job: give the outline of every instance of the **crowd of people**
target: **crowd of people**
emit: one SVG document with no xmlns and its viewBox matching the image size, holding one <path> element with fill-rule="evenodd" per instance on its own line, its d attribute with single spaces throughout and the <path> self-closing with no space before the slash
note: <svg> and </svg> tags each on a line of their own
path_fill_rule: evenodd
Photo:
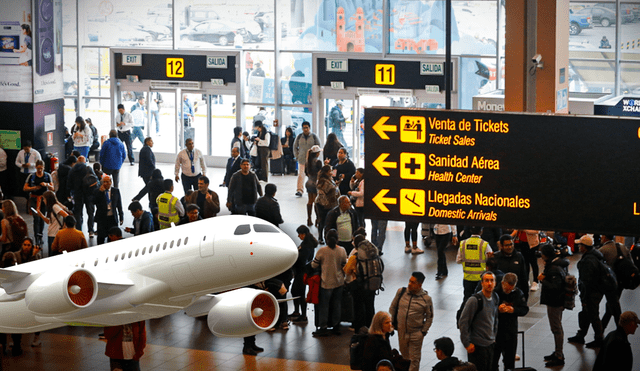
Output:
<svg viewBox="0 0 640 371">
<path fill-rule="evenodd" d="M 296 198 L 307 192 L 306 222 L 296 227 L 300 243 L 298 260 L 290 270 L 251 287 L 267 290 L 281 300 L 291 291 L 294 311 L 289 314 L 287 301 L 281 302 L 280 316 L 272 331 L 289 329 L 289 324 L 308 324 L 308 304 L 315 304 L 315 338 L 342 334 L 342 323 L 349 323 L 351 331 L 362 336 L 361 370 L 419 370 L 424 340 L 434 320 L 433 299 L 423 287 L 426 277 L 421 271 L 412 272 L 406 287 L 398 288 L 387 312 L 376 308 L 375 299 L 383 279 L 383 250 L 387 220 L 371 220 L 371 239 L 367 238 L 364 214 L 365 168 L 356 168 L 338 137 L 332 132 L 323 148 L 308 122 L 302 122 L 302 132 L 295 137 L 289 128 L 279 144 L 285 158 L 287 173 L 297 174 Z M 436 370 L 498 370 L 500 358 L 506 370 L 515 368 L 519 316 L 527 316 L 529 292 L 541 290 L 540 303 L 546 305 L 549 326 L 554 338 L 554 351 L 544 358 L 548 367 L 564 366 L 562 315 L 577 290 L 571 288 L 566 251 L 544 241 L 547 237 L 542 231 L 422 224 L 426 239 L 434 236 L 438 255 L 436 281 L 448 278 L 445 248 L 455 245 L 463 276 L 463 298 L 456 320 L 468 362 L 453 357 L 454 343 L 448 336 L 435 339 Z M 15 161 L 33 220 L 33 239 L 13 200 L 2 200 L 0 244 L 5 267 L 88 247 L 83 228 L 85 212 L 87 236 L 98 244 L 120 239 L 125 218 L 119 185 L 121 165 L 128 160 L 134 163 L 129 140 L 123 131 L 132 121 L 130 114 L 119 108 L 118 129 L 111 130 L 92 166 L 88 159 L 95 134 L 82 117 L 77 118 L 71 134 L 75 150 L 50 174 L 40 155 L 27 140 Z M 573 284 L 579 288 L 581 307 L 578 333 L 567 341 L 583 345 L 590 325 L 595 337 L 585 347 L 600 349 L 593 369 L 631 370 L 632 360 L 627 336 L 634 333 L 640 321 L 634 312 L 622 312 L 619 300 L 625 285 L 605 286 L 602 266 L 615 267 L 617 259 L 630 259 L 629 249 L 610 235 L 584 235 L 574 242 L 582 254 Z M 127 206 L 134 222 L 123 230 L 135 236 L 216 216 L 221 212 L 220 197 L 211 189 L 203 154 L 195 147 L 194 138 L 186 138 L 184 149 L 176 155 L 174 176 L 166 179 L 156 166 L 152 138 L 139 138 L 144 145 L 140 152 L 138 174 L 146 184 Z M 285 222 L 276 195 L 278 186 L 267 182 L 272 135 L 259 120 L 254 123 L 255 138 L 235 127 L 222 185 L 228 188 L 226 206 L 230 213 L 256 216 L 278 226 Z M 146 339 L 144 322 L 105 329 L 105 336 L 121 344 L 123 335 L 134 342 L 127 349 L 107 344 L 107 352 L 117 366 L 141 357 Z M 424 254 L 418 246 L 419 222 L 405 222 L 405 253 Z M 252 356 L 262 351 L 253 336 L 245 338 L 243 353 Z M 614 333 L 603 333 L 611 316 L 618 326 Z M 397 330 L 399 351 L 391 349 L 389 338 Z M 13 337 L 13 355 L 21 354 L 20 339 Z M 184 197 L 173 195 L 176 183 L 182 183 Z M 608 306 L 603 318 L 599 314 L 599 306 L 604 297 Z M 139 201 L 147 194 L 149 201 L 148 210 Z M 32 346 L 41 343 L 36 333 Z M 5 346 L 7 336 L 0 336 Z M 44 224 L 48 225 L 45 241 Z M 565 235 L 557 234 L 560 242 Z"/>
</svg>

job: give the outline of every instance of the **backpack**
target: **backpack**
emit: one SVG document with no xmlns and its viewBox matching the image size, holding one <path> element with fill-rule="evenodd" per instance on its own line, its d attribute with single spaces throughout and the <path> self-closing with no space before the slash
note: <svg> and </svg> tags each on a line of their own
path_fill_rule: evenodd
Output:
<svg viewBox="0 0 640 371">
<path fill-rule="evenodd" d="M 277 150 L 280 141 L 278 135 L 272 132 L 269 132 L 270 136 L 269 149 L 272 150 Z"/>
<path fill-rule="evenodd" d="M 575 299 L 578 292 L 577 280 L 575 276 L 570 274 L 566 274 L 564 270 L 562 270 L 564 277 L 563 276 L 564 290 L 563 296 L 564 300 L 563 305 L 564 309 L 573 310 L 575 306 Z"/>
<path fill-rule="evenodd" d="M 382 274 L 384 270 L 384 265 L 379 255 L 378 249 L 370 242 L 365 240 L 359 244 L 358 248 L 356 266 L 356 277 L 357 281 L 364 290 L 373 291 L 384 291 Z"/>
<path fill-rule="evenodd" d="M 605 263 L 603 259 L 596 259 L 599 263 L 600 275 L 601 277 L 597 288 L 601 293 L 614 292 L 618 289 L 618 285 L 616 276 L 613 270 Z"/>
<path fill-rule="evenodd" d="M 632 290 L 636 288 L 640 285 L 640 271 L 631 259 L 624 257 L 621 250 L 619 243 L 616 243 L 617 252 L 617 256 L 612 266 L 613 272 L 615 273 L 619 287 L 624 289 L 628 289 Z"/>
<path fill-rule="evenodd" d="M 364 347 L 367 339 L 369 335 L 367 330 L 367 332 L 360 332 L 352 335 L 350 343 L 350 366 L 351 370 L 362 370 L 362 367 L 364 355 Z"/>
<path fill-rule="evenodd" d="M 473 294 L 471 297 L 475 297 L 477 301 L 477 308 L 475 313 L 474 314 L 471 322 L 473 323 L 474 320 L 478 313 L 482 311 L 483 307 L 483 303 L 482 296 L 485 296 L 484 295 L 481 291 Z M 467 302 L 463 302 L 456 314 L 456 326 L 459 330 L 459 322 L 461 315 L 462 312 Z"/>
</svg>

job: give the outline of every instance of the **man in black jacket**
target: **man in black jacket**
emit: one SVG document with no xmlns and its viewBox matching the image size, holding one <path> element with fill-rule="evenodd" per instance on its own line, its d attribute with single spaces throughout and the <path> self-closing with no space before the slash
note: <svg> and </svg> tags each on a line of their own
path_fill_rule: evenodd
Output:
<svg viewBox="0 0 640 371">
<path fill-rule="evenodd" d="M 130 204 L 128 208 L 134 218 L 133 227 L 129 227 L 125 228 L 125 232 L 131 233 L 135 236 L 141 235 L 150 232 L 154 232 L 154 227 L 153 218 L 150 212 L 143 210 L 143 209 L 139 201 L 135 201 Z"/>
<path fill-rule="evenodd" d="M 112 182 L 111 177 L 107 175 L 103 176 L 101 187 L 94 192 L 94 201 L 97 209 L 95 218 L 97 223 L 98 244 L 103 244 L 110 228 L 115 226 L 122 225 L 124 221 L 123 211 L 120 192 L 117 188 L 111 186 Z"/>
<path fill-rule="evenodd" d="M 549 355 L 544 357 L 547 367 L 561 366 L 565 364 L 563 350 L 564 334 L 562 324 L 562 316 L 564 308 L 565 286 L 565 279 L 569 262 L 567 259 L 557 255 L 553 246 L 546 244 L 540 247 L 541 256 L 545 264 L 543 271 L 538 277 L 542 287 L 540 298 L 540 303 L 547 306 L 547 315 L 551 331 L 554 335 L 555 351 Z"/>
<path fill-rule="evenodd" d="M 592 237 L 588 235 L 584 235 L 577 241 L 580 251 L 583 255 L 577 265 L 579 273 L 579 280 L 580 298 L 582 305 L 582 309 L 578 316 L 579 331 L 575 336 L 568 338 L 568 341 L 572 343 L 583 344 L 590 325 L 593 327 L 595 340 L 586 344 L 586 348 L 600 348 L 604 336 L 602 324 L 599 314 L 599 309 L 600 303 L 603 297 L 603 293 L 599 288 L 602 277 L 600 265 L 603 258 L 602 253 L 593 248 L 593 241 Z"/>
<path fill-rule="evenodd" d="M 74 206 L 74 215 L 76 218 L 76 228 L 82 232 L 83 216 L 84 195 L 83 190 L 83 179 L 86 174 L 86 158 L 83 156 L 79 156 L 78 160 L 69 173 L 67 181 L 67 188 L 73 198 Z"/>
<path fill-rule="evenodd" d="M 604 340 L 601 348 L 597 356 L 593 369 L 593 371 L 613 370 L 622 371 L 631 371 L 633 366 L 633 355 L 630 343 L 627 338 L 630 335 L 635 334 L 637 328 L 640 320 L 635 312 L 631 311 L 621 313 L 617 329 L 609 333 Z"/>
<path fill-rule="evenodd" d="M 255 204 L 259 195 L 262 196 L 262 188 L 255 173 L 251 172 L 251 162 L 247 159 L 241 159 L 241 170 L 235 173 L 230 180 L 226 206 L 233 214 L 248 215 L 255 216 Z"/>
<path fill-rule="evenodd" d="M 274 197 L 276 193 L 277 189 L 276 185 L 270 183 L 265 186 L 265 195 L 257 200 L 255 207 L 256 217 L 260 218 L 269 222 L 275 225 L 276 227 L 283 222 L 278 201 Z"/>
<path fill-rule="evenodd" d="M 355 210 L 352 207 L 348 196 L 344 195 L 338 198 L 338 206 L 337 206 L 327 213 L 324 231 L 325 235 L 330 230 L 335 228 L 338 233 L 338 240 L 337 244 L 344 247 L 348 256 L 353 247 L 352 241 L 353 233 L 360 227 Z"/>
<path fill-rule="evenodd" d="M 235 147 L 231 149 L 231 157 L 227 160 L 226 171 L 223 182 L 222 186 L 228 186 L 232 175 L 239 171 L 241 167 L 241 161 L 244 157 L 240 156 L 240 150 Z"/>
<path fill-rule="evenodd" d="M 529 293 L 527 268 L 526 263 L 522 254 L 514 249 L 514 245 L 512 236 L 508 234 L 504 234 L 499 239 L 498 246 L 500 250 L 493 255 L 497 262 L 497 268 L 504 273 L 514 273 L 517 277 L 517 287 L 523 292 L 526 302 L 528 299 Z"/>
<path fill-rule="evenodd" d="M 516 274 L 510 272 L 505 274 L 500 285 L 495 291 L 500 299 L 500 304 L 498 308 L 498 328 L 493 356 L 493 369 L 498 371 L 498 365 L 501 353 L 503 357 L 504 369 L 509 370 L 515 368 L 515 360 L 517 344 L 518 324 L 518 317 L 524 316 L 530 311 L 522 291 L 516 287 L 518 279 Z"/>
<path fill-rule="evenodd" d="M 156 168 L 156 163 L 155 156 L 151 148 L 153 147 L 153 140 L 150 136 L 144 139 L 144 145 L 140 152 L 139 157 L 139 165 L 138 176 L 142 178 L 145 184 L 146 184 L 150 181 L 153 170 Z"/>
</svg>

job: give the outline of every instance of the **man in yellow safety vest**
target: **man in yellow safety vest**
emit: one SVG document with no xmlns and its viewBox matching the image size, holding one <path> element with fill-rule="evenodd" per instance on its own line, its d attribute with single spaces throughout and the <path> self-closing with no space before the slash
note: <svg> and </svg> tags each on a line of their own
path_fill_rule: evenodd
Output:
<svg viewBox="0 0 640 371">
<path fill-rule="evenodd" d="M 179 199 L 172 195 L 173 189 L 174 189 L 173 180 L 169 179 L 164 179 L 164 193 L 158 196 L 157 200 L 159 214 L 158 216 L 160 229 L 170 228 L 172 223 L 177 225 L 181 217 L 185 215 L 185 211 L 183 206 Z"/>
<path fill-rule="evenodd" d="M 492 256 L 493 252 L 489 244 L 480 237 L 482 233 L 482 227 L 476 226 L 470 228 L 471 237 L 461 242 L 459 250 L 456 259 L 456 263 L 463 265 L 463 272 L 464 276 L 463 280 L 464 296 L 463 303 L 474 294 L 476 288 L 481 279 L 481 275 L 486 271 L 486 260 Z"/>
</svg>

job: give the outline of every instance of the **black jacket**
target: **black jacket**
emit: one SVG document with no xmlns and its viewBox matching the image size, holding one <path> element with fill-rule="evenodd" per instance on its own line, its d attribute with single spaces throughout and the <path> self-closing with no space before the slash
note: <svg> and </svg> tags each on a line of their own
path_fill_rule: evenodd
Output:
<svg viewBox="0 0 640 371">
<path fill-rule="evenodd" d="M 148 193 L 149 203 L 149 208 L 152 209 L 158 206 L 156 200 L 158 196 L 164 193 L 164 178 L 159 178 L 157 179 L 153 179 L 147 183 L 139 193 L 134 198 L 135 200 L 139 200 L 143 197 Z"/>
<path fill-rule="evenodd" d="M 230 157 L 227 162 L 226 167 L 226 172 L 224 178 L 224 182 L 225 186 L 228 186 L 232 175 L 241 169 L 241 162 L 243 158 L 241 155 L 236 158 Z"/>
<path fill-rule="evenodd" d="M 135 219 L 132 228 L 134 231 L 134 235 L 140 235 L 155 231 L 154 230 L 154 226 L 152 214 L 148 211 L 144 211 L 139 221 Z M 135 232 L 135 228 L 136 224 L 140 225 L 138 234 Z"/>
<path fill-rule="evenodd" d="M 68 182 L 69 174 L 72 168 L 68 165 L 63 163 L 59 166 L 58 171 L 58 178 L 59 186 L 58 190 L 56 194 L 57 197 L 60 202 L 66 202 L 69 195 Z"/>
<path fill-rule="evenodd" d="M 501 251 L 495 252 L 494 257 L 497 261 L 497 268 L 505 273 L 513 273 L 517 275 L 518 279 L 517 287 L 521 289 L 525 297 L 525 300 L 528 300 L 529 293 L 527 265 L 522 254 L 519 252 L 514 250 L 510 257 L 508 256 Z"/>
<path fill-rule="evenodd" d="M 593 291 L 597 291 L 602 277 L 600 265 L 603 258 L 603 254 L 594 248 L 585 252 L 577 265 L 579 273 L 579 286 L 581 295 Z"/>
<path fill-rule="evenodd" d="M 95 219 L 98 224 L 100 224 L 107 221 L 107 204 L 106 199 L 105 192 L 100 191 L 100 189 L 96 189 L 93 196 L 94 200 L 93 200 L 96 207 L 96 212 Z M 119 191 L 120 190 L 114 187 L 111 187 L 112 192 L 110 198 L 112 207 L 113 215 L 117 222 L 124 222 L 124 217 L 121 196 Z"/>
<path fill-rule="evenodd" d="M 620 371 L 628 371 L 632 370 L 633 362 L 633 354 L 627 335 L 622 328 L 618 327 L 615 331 L 610 332 L 605 338 L 598 354 L 592 370 L 597 371 L 613 370 Z"/>
<path fill-rule="evenodd" d="M 139 156 L 139 165 L 138 176 L 144 180 L 148 180 L 151 176 L 156 164 L 155 156 L 152 150 L 149 146 L 145 144 L 141 150 Z"/>
<path fill-rule="evenodd" d="M 337 229 L 337 219 L 341 213 L 339 205 L 330 210 L 327 214 L 325 222 L 324 236 L 331 229 Z M 360 227 L 359 222 L 356 214 L 354 208 L 349 208 L 347 211 L 351 217 L 352 231 L 352 235 Z"/>
<path fill-rule="evenodd" d="M 83 189 L 83 179 L 86 174 L 86 163 L 77 162 L 73 167 L 69 173 L 67 180 L 67 190 L 71 192 L 72 191 L 75 193 L 81 193 Z"/>
<path fill-rule="evenodd" d="M 432 369 L 434 371 L 452 371 L 454 367 L 455 367 L 461 364 L 457 357 L 449 357 L 437 363 Z"/>
<path fill-rule="evenodd" d="M 377 363 L 381 360 L 384 359 L 392 360 L 393 356 L 392 350 L 388 338 L 386 338 L 382 335 L 369 335 L 365 343 L 363 351 L 363 358 L 362 371 L 375 371 Z"/>
<path fill-rule="evenodd" d="M 280 211 L 279 205 L 276 199 L 268 195 L 265 195 L 257 200 L 255 207 L 256 217 L 260 218 L 269 222 L 277 226 L 283 222 L 282 217 Z"/>
<path fill-rule="evenodd" d="M 514 313 L 502 313 L 498 310 L 498 333 L 507 333 L 511 332 L 515 335 L 518 330 L 518 317 L 524 316 L 529 312 L 529 308 L 525 299 L 522 291 L 517 287 L 509 294 L 504 293 L 502 285 L 496 286 L 495 291 L 500 299 L 500 304 L 507 303 L 514 307 Z"/>
<path fill-rule="evenodd" d="M 569 260 L 559 257 L 555 257 L 552 261 L 546 262 L 543 272 L 544 276 L 545 276 L 541 283 L 542 287 L 540 298 L 541 305 L 542 304 L 553 307 L 559 307 L 564 306 L 565 283 L 564 282 L 569 264 Z"/>
</svg>

